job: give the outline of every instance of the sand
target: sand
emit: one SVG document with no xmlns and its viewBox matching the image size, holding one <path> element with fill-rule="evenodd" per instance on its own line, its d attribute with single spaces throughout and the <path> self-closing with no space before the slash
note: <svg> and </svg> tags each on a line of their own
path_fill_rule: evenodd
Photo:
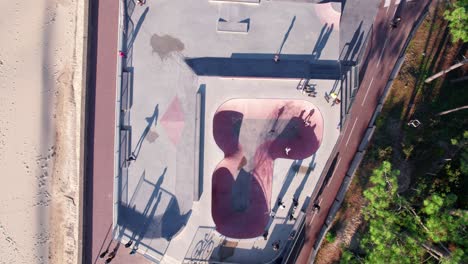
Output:
<svg viewBox="0 0 468 264">
<path fill-rule="evenodd" d="M 79 215 L 80 143 L 82 88 L 82 63 L 84 28 L 84 0 L 37 0 L 35 1 L 0 1 L 0 36 L 0 167 L 2 172 L 0 186 L 0 239 L 3 243 L 0 249 L 0 263 L 77 263 L 79 259 L 78 253 Z"/>
</svg>

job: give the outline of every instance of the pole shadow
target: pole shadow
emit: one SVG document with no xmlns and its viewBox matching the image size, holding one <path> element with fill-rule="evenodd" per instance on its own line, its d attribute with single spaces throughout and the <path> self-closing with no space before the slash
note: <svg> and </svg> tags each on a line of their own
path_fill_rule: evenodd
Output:
<svg viewBox="0 0 468 264">
<path fill-rule="evenodd" d="M 294 16 L 288 29 L 284 36 L 281 44 L 279 49 L 277 53 L 278 55 L 281 54 L 283 48 L 286 42 L 293 27 L 296 19 L 296 16 Z"/>
</svg>

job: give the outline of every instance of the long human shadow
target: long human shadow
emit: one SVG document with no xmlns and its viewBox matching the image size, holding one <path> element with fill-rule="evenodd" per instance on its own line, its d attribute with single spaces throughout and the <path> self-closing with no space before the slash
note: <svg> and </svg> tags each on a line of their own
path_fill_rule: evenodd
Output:
<svg viewBox="0 0 468 264">
<path fill-rule="evenodd" d="M 274 122 L 273 122 L 272 126 L 270 130 L 270 132 L 275 132 L 276 128 L 278 124 L 279 119 L 284 112 L 285 108 L 285 106 L 282 106 L 278 111 L 277 115 Z"/>
<path fill-rule="evenodd" d="M 277 54 L 281 54 L 283 48 L 286 42 L 293 27 L 296 19 L 296 16 L 294 16 L 288 29 L 283 38 L 282 42 L 278 51 Z"/>
<path fill-rule="evenodd" d="M 163 238 L 167 240 L 170 240 L 182 230 L 191 214 L 191 210 L 190 210 L 184 214 L 181 214 L 177 199 L 173 195 L 162 188 L 161 186 L 164 180 L 165 175 L 167 171 L 167 166 L 153 186 L 153 190 L 147 201 L 144 209 L 140 212 L 136 210 L 136 206 L 132 197 L 132 201 L 128 205 L 121 202 L 120 207 L 118 221 L 120 230 L 129 230 L 131 234 L 128 239 L 134 242 L 133 247 L 138 248 L 144 238 Z M 170 196 L 170 200 L 168 205 L 163 214 L 156 215 L 156 212 L 164 195 Z M 158 249 L 152 247 L 152 249 L 161 253 Z M 143 177 L 142 182 L 149 182 Z M 125 232 L 121 232 L 122 236 Z"/>
<path fill-rule="evenodd" d="M 136 38 L 139 32 L 144 21 L 149 10 L 149 7 L 146 7 L 139 19 L 134 29 L 131 34 L 130 38 L 127 44 L 127 50 L 129 50 L 133 48 L 133 45 Z"/>
<path fill-rule="evenodd" d="M 330 36 L 333 31 L 333 29 L 334 25 L 328 26 L 327 22 L 322 28 L 319 36 L 313 49 L 312 54 L 312 60 L 318 60 L 320 57 L 323 50 L 327 43 Z"/>
<path fill-rule="evenodd" d="M 145 118 L 147 122 L 148 123 L 143 132 L 138 142 L 135 146 L 134 150 L 132 152 L 136 159 L 137 158 L 141 150 L 142 145 L 143 141 L 150 130 L 151 127 L 154 122 L 155 127 L 157 124 L 157 120 L 159 113 L 158 105 L 156 105 L 152 115 L 149 117 Z"/>
<path fill-rule="evenodd" d="M 299 199 L 300 196 L 310 175 L 313 170 L 314 170 L 316 166 L 315 157 L 316 159 L 316 154 L 314 153 L 312 157 L 306 172 L 299 186 L 297 187 L 295 192 L 293 196 L 294 198 Z"/>
<path fill-rule="evenodd" d="M 288 171 L 285 179 L 281 189 L 276 200 L 275 199 L 275 204 L 272 210 L 272 212 L 276 212 L 278 209 L 278 200 L 283 198 L 289 188 L 301 165 L 303 160 L 296 160 L 294 161 L 293 161 Z"/>
<path fill-rule="evenodd" d="M 356 49 L 356 47 L 358 51 L 360 45 L 357 44 L 362 42 L 363 34 L 363 32 L 361 32 L 363 22 L 362 19 L 359 25 L 355 31 L 352 38 L 349 42 L 347 42 L 343 48 L 347 47 L 347 49 L 345 54 L 342 59 L 341 57 L 340 59 L 346 61 L 353 58 L 354 57 L 350 55 L 353 53 L 353 54 L 357 53 Z"/>
</svg>

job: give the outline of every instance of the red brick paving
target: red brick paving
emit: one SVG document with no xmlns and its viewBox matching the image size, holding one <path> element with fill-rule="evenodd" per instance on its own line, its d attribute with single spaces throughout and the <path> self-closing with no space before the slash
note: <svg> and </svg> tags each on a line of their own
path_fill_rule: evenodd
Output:
<svg viewBox="0 0 468 264">
<path fill-rule="evenodd" d="M 341 160 L 337 165 L 326 190 L 318 199 L 320 202 L 321 211 L 317 214 L 308 215 L 306 221 L 306 239 L 296 263 L 306 263 L 309 261 L 313 247 L 317 239 L 321 229 L 325 222 L 329 211 L 334 202 L 335 198 L 357 150 L 361 140 L 365 133 L 374 111 L 380 99 L 392 71 L 400 53 L 413 26 L 430 0 L 411 1 L 410 2 L 402 1 L 402 6 L 398 13 L 401 17 L 402 21 L 397 29 L 390 29 L 389 24 L 395 11 L 396 5 L 391 6 L 387 13 L 385 8 L 381 7 L 374 22 L 373 29 L 374 34 L 369 45 L 370 49 L 368 55 L 369 60 L 367 71 L 361 83 L 361 87 L 358 92 L 355 99 L 349 116 L 343 128 L 343 131 L 338 140 L 338 146 L 330 157 L 334 157 L 339 151 Z M 379 59 L 384 48 L 380 63 Z"/>
</svg>

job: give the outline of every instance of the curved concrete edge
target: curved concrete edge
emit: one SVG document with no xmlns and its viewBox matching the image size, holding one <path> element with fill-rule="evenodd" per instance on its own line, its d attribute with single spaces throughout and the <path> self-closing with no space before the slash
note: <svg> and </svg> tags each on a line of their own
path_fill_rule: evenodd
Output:
<svg viewBox="0 0 468 264">
<path fill-rule="evenodd" d="M 341 13 L 335 10 L 333 7 L 332 3 L 328 3 L 314 4 L 314 8 L 316 12 L 317 15 L 322 23 L 330 23 L 330 25 L 333 25 L 333 30 L 335 31 L 339 31 L 340 27 Z"/>
</svg>

